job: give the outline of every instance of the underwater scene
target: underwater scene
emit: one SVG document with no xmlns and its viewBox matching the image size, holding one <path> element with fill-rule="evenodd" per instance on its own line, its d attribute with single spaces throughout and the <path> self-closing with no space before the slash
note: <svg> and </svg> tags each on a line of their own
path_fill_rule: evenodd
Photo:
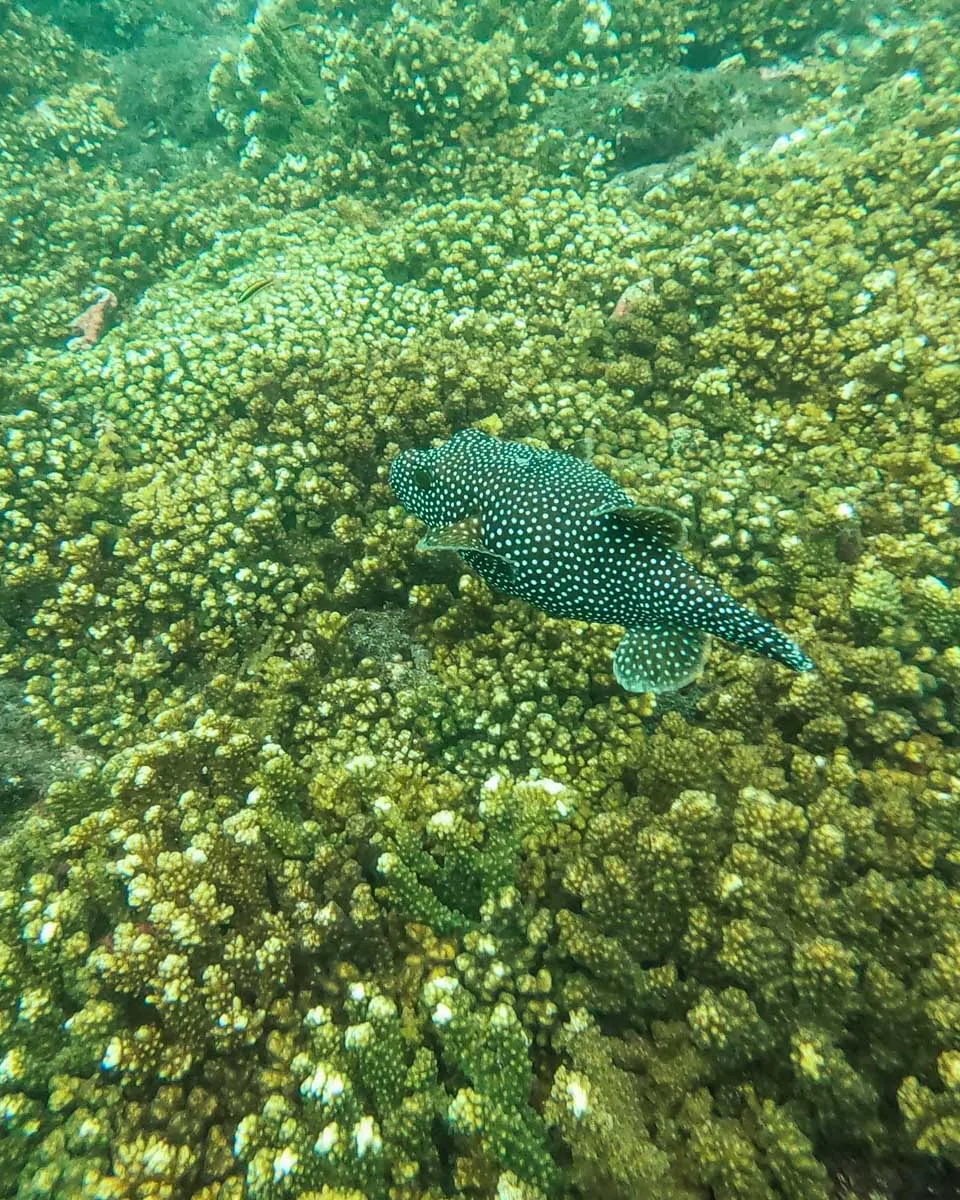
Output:
<svg viewBox="0 0 960 1200">
<path fill-rule="evenodd" d="M 960 1190 L 960 1 L 814 0 L 0 0 L 0 1198 L 36 1200 L 953 1200 Z"/>
</svg>

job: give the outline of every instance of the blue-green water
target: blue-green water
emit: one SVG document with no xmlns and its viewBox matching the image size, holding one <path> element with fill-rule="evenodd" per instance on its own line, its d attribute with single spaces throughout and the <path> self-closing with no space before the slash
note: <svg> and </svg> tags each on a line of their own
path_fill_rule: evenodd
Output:
<svg viewBox="0 0 960 1200">
<path fill-rule="evenodd" d="M 0 1196 L 93 1200 L 442 1200 L 911 1200 L 960 1194 L 960 562 L 959 15 L 950 0 L 911 5 L 570 2 L 372 4 L 0 0 L 0 1090 Z M 452 507 L 424 451 L 469 428 L 501 440 L 519 474 L 472 463 L 466 509 Z"/>
</svg>

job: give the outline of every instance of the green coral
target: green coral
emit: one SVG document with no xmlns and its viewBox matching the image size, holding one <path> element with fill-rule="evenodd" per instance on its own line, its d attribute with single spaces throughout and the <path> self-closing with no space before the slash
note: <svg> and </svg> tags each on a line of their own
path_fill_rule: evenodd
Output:
<svg viewBox="0 0 960 1200">
<path fill-rule="evenodd" d="M 6 189 L 15 194 L 24 159 L 55 158 L 62 173 L 64 160 L 81 160 L 98 155 L 103 145 L 115 137 L 123 124 L 116 110 L 114 92 L 105 69 L 92 54 L 82 51 L 55 27 L 33 17 L 20 6 L 6 3 L 0 6 L 3 25 L 0 35 L 0 49 L 4 62 L 3 79 L 7 100 L 0 118 L 0 161 L 5 165 Z"/>
<path fill-rule="evenodd" d="M 831 1194 L 826 1171 L 813 1152 L 812 1145 L 785 1108 L 758 1099 L 750 1085 L 713 1094 L 703 1083 L 703 1067 L 683 1025 L 654 1023 L 649 1039 L 605 1037 L 583 1010 L 576 1010 L 557 1041 L 569 1062 L 556 1073 L 547 1112 L 573 1149 L 574 1175 L 582 1189 L 624 1198 L 642 1192 L 653 1200 L 707 1196 L 771 1198 L 784 1194 L 801 1200 L 823 1200 Z"/>
<path fill-rule="evenodd" d="M 432 1122 L 442 1116 L 476 1170 L 501 1165 L 537 1186 L 555 1174 L 541 1121 L 530 1105 L 529 1038 L 517 1015 L 536 1007 L 512 954 L 504 968 L 500 947 L 525 945 L 532 909 L 520 909 L 519 861 L 508 864 L 496 846 L 480 850 L 483 916 L 471 937 L 435 961 L 447 963 L 447 975 L 411 954 L 428 927 L 394 903 L 391 886 L 370 891 L 361 862 L 384 819 L 403 845 L 439 826 L 416 802 L 425 781 L 358 763 L 335 778 L 305 779 L 278 744 L 258 737 L 255 722 L 206 715 L 110 761 L 102 775 L 52 787 L 47 807 L 19 828 L 2 895 L 8 969 L 17 971 L 18 990 L 4 997 L 11 1023 L 3 1029 L 3 1084 L 13 1141 L 5 1144 L 8 1165 L 25 1178 L 40 1176 L 65 1188 L 81 1171 L 104 1188 L 119 1186 L 134 1172 L 179 1186 L 213 1148 L 223 1180 L 242 1172 L 251 1195 L 287 1195 L 293 1187 L 360 1186 L 367 1195 L 386 1195 L 391 1181 L 428 1188 L 442 1177 Z M 503 780 L 496 789 L 501 813 L 522 813 L 529 830 L 561 820 L 552 792 Z M 61 1157 L 63 1130 L 81 1125 L 75 1161 Z M 42 872 L 33 856 L 46 841 L 57 873 Z M 82 972 L 69 987 L 56 976 L 82 962 Z M 76 824 L 66 818 L 78 803 L 91 811 Z M 198 1089 L 190 1077 L 201 1064 L 209 1086 Z M 193 775 L 200 783 L 182 791 L 172 780 Z M 162 1112 L 184 1111 L 160 1133 Z M 101 1076 L 98 1099 L 90 1095 L 90 1074 Z M 39 1090 L 50 1098 L 46 1110 L 30 1099 Z M 382 801 L 385 788 L 396 798 L 388 811 Z M 87 929 L 106 930 L 93 945 Z"/>
<path fill-rule="evenodd" d="M 215 114 L 245 165 L 261 174 L 276 166 L 284 155 L 332 154 L 343 160 L 341 170 L 378 166 L 399 174 L 408 160 L 424 169 L 428 158 L 450 146 L 472 148 L 504 126 L 520 120 L 538 79 L 510 32 L 492 26 L 480 31 L 477 14 L 449 2 L 426 4 L 422 15 L 396 5 L 380 19 L 345 18 L 325 4 L 315 11 L 296 0 L 272 0 L 260 4 L 238 50 L 224 52 L 210 74 L 210 98 Z"/>
<path fill-rule="evenodd" d="M 158 29 L 183 35 L 195 35 L 199 29 L 206 29 L 218 15 L 224 14 L 236 5 L 212 0 L 174 0 L 159 8 L 147 0 L 30 0 L 25 6 L 29 11 L 54 19 L 67 32 L 83 44 L 99 48 L 136 42 Z"/>
<path fill-rule="evenodd" d="M 0 123 L 6 153 L 0 382 L 0 659 L 12 723 L 3 772 L 30 787 L 5 824 L 0 862 L 0 1191 L 5 1195 L 434 1200 L 451 1195 L 527 1200 L 580 1195 L 820 1199 L 844 1184 L 914 1196 L 929 1180 L 952 1187 L 957 1158 L 958 574 L 958 314 L 948 266 L 956 256 L 957 15 L 931 7 L 796 58 L 839 10 L 818 4 L 769 13 L 643 5 L 435 6 L 414 11 L 264 5 L 220 85 L 223 112 L 267 122 L 232 139 L 265 138 L 263 170 L 130 179 L 111 133 L 88 126 L 114 94 L 108 65 L 23 9 L 3 5 L 10 97 Z M 494 594 L 455 560 L 417 555 L 420 527 L 398 507 L 385 478 L 393 454 L 471 424 L 586 455 L 644 500 L 685 516 L 697 565 L 808 644 L 819 669 L 803 675 L 715 646 L 699 685 L 671 699 L 622 695 L 608 673 L 614 630 L 561 621 Z M 550 132 L 550 95 L 593 95 L 685 52 L 707 63 L 739 50 L 746 65 L 796 80 L 786 129 L 711 141 L 653 175 L 616 180 L 603 133 Z M 68 328 L 97 285 L 118 292 L 117 322 L 95 346 L 67 352 Z M 39 137 L 45 100 L 66 133 Z"/>
<path fill-rule="evenodd" d="M 740 52 L 740 63 L 762 61 L 809 45 L 819 33 L 849 19 L 857 5 L 817 3 L 783 12 L 741 5 L 727 18 L 709 3 L 684 11 L 667 3 L 610 6 L 605 0 L 539 0 L 519 6 L 487 1 L 462 6 L 446 0 L 424 0 L 416 8 L 376 6 L 362 13 L 294 0 L 262 0 L 239 48 L 224 51 L 210 74 L 210 104 L 243 165 L 261 176 L 277 167 L 303 173 L 314 160 L 334 181 L 360 186 L 363 175 L 436 182 L 444 163 L 469 163 L 491 139 L 506 131 L 529 154 L 558 133 L 550 112 L 592 103 L 590 91 L 601 80 L 676 63 L 689 53 L 701 65 L 715 65 L 727 54 Z M 650 161 L 648 146 L 685 149 L 728 124 L 731 87 L 726 78 L 701 75 L 686 80 L 679 74 L 658 76 L 627 99 L 627 162 Z M 684 130 L 678 128 L 676 95 L 683 95 Z"/>
</svg>

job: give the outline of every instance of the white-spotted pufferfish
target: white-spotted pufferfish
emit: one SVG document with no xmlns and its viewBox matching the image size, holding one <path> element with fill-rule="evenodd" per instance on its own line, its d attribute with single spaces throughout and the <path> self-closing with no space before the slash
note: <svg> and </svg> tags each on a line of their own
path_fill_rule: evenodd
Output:
<svg viewBox="0 0 960 1200">
<path fill-rule="evenodd" d="M 402 505 L 430 528 L 417 547 L 426 551 L 453 550 L 494 589 L 532 603 L 551 616 L 624 626 L 626 631 L 613 656 L 614 676 L 630 692 L 666 692 L 679 688 L 700 674 L 710 634 L 800 671 L 813 670 L 813 663 L 795 642 L 695 570 L 679 552 L 685 528 L 680 518 L 662 509 L 638 506 L 615 481 L 591 464 L 568 454 L 495 438 L 475 429 L 464 429 L 437 448 L 404 450 L 391 464 L 389 480 Z"/>
</svg>

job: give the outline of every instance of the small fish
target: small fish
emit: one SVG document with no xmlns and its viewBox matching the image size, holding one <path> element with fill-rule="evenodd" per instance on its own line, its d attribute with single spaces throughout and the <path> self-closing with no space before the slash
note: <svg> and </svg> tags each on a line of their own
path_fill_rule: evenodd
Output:
<svg viewBox="0 0 960 1200">
<path fill-rule="evenodd" d="M 255 279 L 245 286 L 237 297 L 237 303 L 242 304 L 248 301 L 261 292 L 272 285 L 275 280 L 274 274 L 268 276 Z"/>
<path fill-rule="evenodd" d="M 76 335 L 66 342 L 67 349 L 74 351 L 89 349 L 98 343 L 103 335 L 109 328 L 112 321 L 112 312 L 117 306 L 117 296 L 109 288 L 97 287 L 94 292 L 92 303 L 74 320 L 71 329 Z"/>
<path fill-rule="evenodd" d="M 678 516 L 657 508 L 638 506 L 615 481 L 591 464 L 567 454 L 494 438 L 476 429 L 464 429 L 438 448 L 404 450 L 391 464 L 389 480 L 400 502 L 430 528 L 417 547 L 426 551 L 453 550 L 495 590 L 528 601 L 551 616 L 624 626 L 626 631 L 613 656 L 614 675 L 621 686 L 631 692 L 668 692 L 679 688 L 700 674 L 710 634 L 803 672 L 815 666 L 795 642 L 697 572 L 680 553 L 685 527 Z"/>
</svg>

